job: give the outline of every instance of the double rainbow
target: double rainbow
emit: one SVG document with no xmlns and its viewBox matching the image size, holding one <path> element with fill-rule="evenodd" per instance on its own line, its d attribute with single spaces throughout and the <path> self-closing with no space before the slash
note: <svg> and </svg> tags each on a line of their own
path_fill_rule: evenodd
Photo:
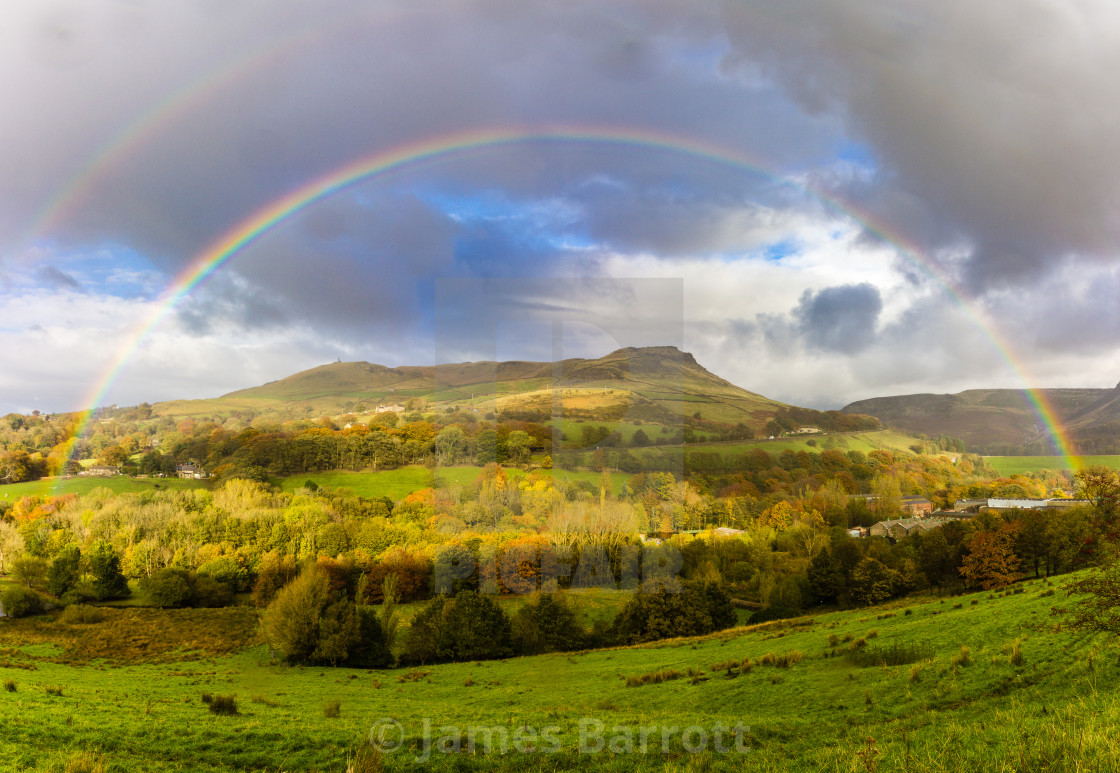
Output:
<svg viewBox="0 0 1120 773">
<path fill-rule="evenodd" d="M 137 325 L 125 344 L 117 351 L 103 377 L 97 381 L 87 397 L 72 442 L 83 435 L 96 408 L 104 402 L 105 395 L 144 340 L 193 289 L 263 235 L 308 207 L 381 175 L 424 163 L 493 148 L 531 143 L 549 144 L 570 143 L 655 150 L 682 155 L 772 177 L 773 173 L 739 152 L 681 137 L 639 129 L 567 126 L 551 127 L 507 127 L 445 134 L 367 155 L 315 179 L 271 202 L 234 226 L 192 260 L 163 293 L 151 313 Z M 1043 392 L 1030 386 L 1030 380 L 1006 341 L 935 263 L 922 257 L 921 250 L 882 224 L 817 190 L 808 191 L 830 209 L 855 221 L 887 243 L 924 274 L 934 280 L 989 338 L 996 352 L 1010 367 L 1023 384 L 1025 394 L 1053 441 L 1056 449 L 1073 466 L 1076 462 L 1066 436 Z"/>
</svg>

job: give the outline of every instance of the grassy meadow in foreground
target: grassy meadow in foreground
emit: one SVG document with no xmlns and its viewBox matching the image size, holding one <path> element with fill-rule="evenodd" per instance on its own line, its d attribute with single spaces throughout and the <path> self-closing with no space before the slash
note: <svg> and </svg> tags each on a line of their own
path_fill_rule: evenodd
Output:
<svg viewBox="0 0 1120 773">
<path fill-rule="evenodd" d="M 886 607 L 840 612 L 622 649 L 377 671 L 275 665 L 256 638 L 256 612 L 251 609 L 165 611 L 111 608 L 101 623 L 68 626 L 48 616 L 0 623 L 0 682 L 12 682 L 0 695 L 5 731 L 0 738 L 0 770 L 345 770 L 348 759 L 380 720 L 399 721 L 405 746 L 364 768 L 396 770 L 909 770 L 913 771 L 1112 770 L 1120 756 L 1120 707 L 1116 690 L 1120 672 L 1116 644 L 1105 637 L 1063 632 L 1050 608 L 1067 602 L 1055 586 L 1036 580 L 1010 591 L 946 598 L 920 596 Z M 424 762 L 424 720 L 449 749 L 465 741 L 470 727 L 544 732 L 562 748 L 555 753 L 498 752 L 499 731 L 491 754 L 482 753 L 485 734 L 475 731 L 476 751 L 435 752 Z M 749 752 L 725 754 L 684 752 L 682 731 L 687 726 L 737 728 Z M 657 726 L 647 752 L 579 754 L 582 723 L 585 748 L 612 741 L 620 750 L 627 745 L 624 729 Z M 202 695 L 235 696 L 238 714 L 223 716 L 209 712 Z M 661 751 L 661 728 L 673 728 L 668 752 Z M 695 729 L 686 739 L 695 749 L 701 737 Z"/>
</svg>

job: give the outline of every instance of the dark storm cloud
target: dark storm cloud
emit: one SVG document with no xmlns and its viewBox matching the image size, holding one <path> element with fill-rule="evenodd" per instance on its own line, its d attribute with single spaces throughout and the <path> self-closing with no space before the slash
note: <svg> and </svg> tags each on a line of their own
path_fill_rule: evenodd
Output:
<svg viewBox="0 0 1120 773">
<path fill-rule="evenodd" d="M 135 6 L 127 22 L 60 4 L 51 18 L 73 12 L 70 31 L 63 36 L 88 48 L 82 68 L 58 68 L 33 57 L 13 55 L 20 78 L 0 83 L 0 98 L 27 118 L 0 131 L 12 170 L 0 183 L 5 216 L 22 211 L 25 224 L 36 218 L 23 202 L 46 202 L 99 151 L 98 146 L 182 87 L 202 83 L 129 141 L 94 178 L 84 198 L 73 200 L 48 235 L 62 243 L 85 243 L 111 237 L 139 249 L 172 270 L 260 206 L 322 174 L 378 150 L 463 129 L 517 125 L 631 126 L 726 143 L 781 169 L 829 153 L 833 122 L 808 120 L 780 93 L 721 76 L 716 65 L 726 43 L 715 6 L 623 2 L 572 9 L 552 2 L 448 2 L 430 10 L 392 3 L 330 3 L 310 12 L 305 4 L 290 2 L 219 11 L 204 5 L 176 7 Z M 563 195 L 566 181 L 582 181 L 600 172 L 604 154 L 513 148 L 470 162 L 436 167 L 436 173 L 465 175 L 471 186 L 504 188 L 516 197 Z M 738 173 L 707 170 L 676 182 L 708 193 L 676 201 L 674 223 L 701 221 Z M 682 165 L 672 153 L 647 153 L 637 160 L 615 159 L 617 172 L 657 177 L 658 169 Z M 30 3 L 11 12 L 13 29 L 34 49 L 40 24 L 53 24 Z M 681 234 L 646 238 L 646 242 L 684 248 L 688 242 Z M 620 219 L 620 239 L 627 239 L 641 213 Z M 610 241 L 609 221 L 599 222 Z"/>
<path fill-rule="evenodd" d="M 809 346 L 824 351 L 854 354 L 864 349 L 874 342 L 877 322 L 882 308 L 882 300 L 878 289 L 870 283 L 825 288 L 815 292 L 807 290 L 802 296 L 793 316 L 797 328 Z"/>
<path fill-rule="evenodd" d="M 964 277 L 975 289 L 1022 282 L 1066 254 L 1111 257 L 1120 226 L 1115 213 L 1120 187 L 1120 82 L 1114 76 L 1120 66 L 1120 9 L 1113 3 L 1090 0 L 1030 0 L 1014 3 L 902 0 L 884 3 L 842 3 L 829 0 L 797 0 L 779 3 L 724 3 L 737 55 L 780 80 L 808 111 L 842 115 L 852 134 L 869 145 L 882 167 L 877 183 L 896 192 L 882 199 L 884 216 L 900 214 L 889 206 L 911 195 L 921 202 L 901 224 L 928 228 L 932 223 L 926 208 L 941 213 L 940 242 L 968 240 L 974 252 Z"/>
</svg>

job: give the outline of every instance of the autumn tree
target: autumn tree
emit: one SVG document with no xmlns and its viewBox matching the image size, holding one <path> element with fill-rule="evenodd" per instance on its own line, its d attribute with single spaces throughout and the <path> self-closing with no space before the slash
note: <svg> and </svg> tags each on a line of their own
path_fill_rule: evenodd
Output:
<svg viewBox="0 0 1120 773">
<path fill-rule="evenodd" d="M 1018 520 L 1001 525 L 997 530 L 976 531 L 966 542 L 967 553 L 964 557 L 959 572 L 969 585 L 987 590 L 1002 588 L 1014 582 L 1018 575 L 1019 560 L 1015 552 L 1015 544 L 1021 527 Z"/>
</svg>

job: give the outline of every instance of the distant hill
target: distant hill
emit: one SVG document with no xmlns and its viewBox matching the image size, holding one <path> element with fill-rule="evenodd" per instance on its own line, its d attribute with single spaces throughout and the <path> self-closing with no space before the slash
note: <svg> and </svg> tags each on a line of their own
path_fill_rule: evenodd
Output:
<svg viewBox="0 0 1120 773">
<path fill-rule="evenodd" d="M 598 359 L 573 358 L 555 362 L 475 362 L 429 366 L 402 366 L 394 368 L 362 362 L 331 363 L 256 387 L 236 391 L 212 400 L 173 401 L 155 406 L 159 415 L 195 415 L 246 410 L 294 415 L 361 414 L 394 406 L 467 408 L 508 418 L 541 421 L 549 419 L 561 405 L 565 419 L 671 423 L 700 414 L 700 421 L 729 425 L 743 424 L 760 433 L 775 416 L 789 423 L 819 423 L 849 420 L 836 412 L 823 413 L 787 405 L 738 387 L 704 369 L 693 356 L 674 347 L 622 348 Z M 875 422 L 868 420 L 859 429 L 874 428 Z"/>
<path fill-rule="evenodd" d="M 976 389 L 953 394 L 919 394 L 872 398 L 854 402 L 843 408 L 842 412 L 870 415 L 895 428 L 932 437 L 947 435 L 963 440 L 971 451 L 995 454 L 1045 454 L 1053 451 L 1048 431 L 1042 424 L 1033 404 L 1025 391 L 1010 389 Z M 1120 446 L 1120 387 L 1111 389 L 1088 388 L 1044 389 L 1039 391 L 1066 432 L 1072 439 L 1078 453 L 1116 453 Z"/>
</svg>

